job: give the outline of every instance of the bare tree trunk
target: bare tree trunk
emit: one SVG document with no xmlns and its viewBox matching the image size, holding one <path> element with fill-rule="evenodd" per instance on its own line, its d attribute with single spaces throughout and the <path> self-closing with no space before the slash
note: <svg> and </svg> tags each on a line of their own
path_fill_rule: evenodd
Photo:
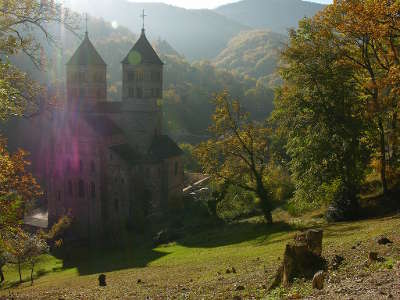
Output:
<svg viewBox="0 0 400 300">
<path fill-rule="evenodd" d="M 388 190 L 386 174 L 386 151 L 385 138 L 385 134 L 383 124 L 381 119 L 379 119 L 379 124 L 380 138 L 380 142 L 381 162 L 381 177 L 383 190 L 383 194 L 386 195 Z"/>
<path fill-rule="evenodd" d="M 393 115 L 392 126 L 392 133 L 393 137 L 392 146 L 392 152 L 391 159 L 393 167 L 396 167 L 397 159 L 397 153 L 398 149 L 397 140 L 397 136 L 396 132 L 397 128 L 397 113 L 396 111 Z"/>
<path fill-rule="evenodd" d="M 21 266 L 21 262 L 22 261 L 18 260 L 18 265 L 19 279 L 19 283 L 22 283 L 22 279 Z"/>
<path fill-rule="evenodd" d="M 257 185 L 256 189 L 257 191 L 257 195 L 260 199 L 261 203 L 261 208 L 263 212 L 265 218 L 268 224 L 272 224 L 273 222 L 272 214 L 272 210 L 269 197 L 268 198 L 268 193 L 263 184 L 262 180 L 263 179 L 258 176 L 257 177 Z"/>
<path fill-rule="evenodd" d="M 5 279 L 4 276 L 2 269 L 2 267 L 0 267 L 0 283 L 3 283 Z"/>
<path fill-rule="evenodd" d="M 33 285 L 33 280 L 34 282 L 33 275 L 35 263 L 32 262 L 31 269 L 30 280 L 31 278 L 31 285 Z"/>
</svg>

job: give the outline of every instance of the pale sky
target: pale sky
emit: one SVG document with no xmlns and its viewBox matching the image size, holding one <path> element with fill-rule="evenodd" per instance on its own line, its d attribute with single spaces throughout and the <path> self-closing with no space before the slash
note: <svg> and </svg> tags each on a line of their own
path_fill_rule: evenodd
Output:
<svg viewBox="0 0 400 300">
<path fill-rule="evenodd" d="M 161 2 L 169 4 L 180 7 L 195 9 L 204 8 L 211 8 L 209 9 L 215 8 L 221 5 L 234 2 L 238 2 L 240 0 L 131 0 L 129 1 L 136 2 Z M 334 2 L 331 0 L 309 0 L 307 1 L 328 4 Z"/>
</svg>

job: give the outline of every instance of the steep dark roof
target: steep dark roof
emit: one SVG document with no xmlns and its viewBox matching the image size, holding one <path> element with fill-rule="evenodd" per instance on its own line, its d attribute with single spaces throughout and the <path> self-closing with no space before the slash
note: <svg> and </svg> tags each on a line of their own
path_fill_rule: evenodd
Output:
<svg viewBox="0 0 400 300">
<path fill-rule="evenodd" d="M 151 145 L 149 150 L 149 154 L 152 158 L 159 159 L 166 159 L 172 157 L 179 156 L 183 154 L 183 152 L 178 146 L 169 136 L 165 135 L 159 135 L 154 138 Z"/>
<path fill-rule="evenodd" d="M 95 65 L 106 66 L 106 64 L 89 39 L 87 32 L 84 39 L 79 47 L 75 52 L 71 58 L 67 63 L 67 65 Z"/>
<path fill-rule="evenodd" d="M 127 162 L 131 164 L 133 164 L 141 160 L 141 158 L 142 158 L 140 154 L 128 144 L 121 144 L 119 145 L 115 145 L 110 147 L 111 151 L 112 150 L 119 155 L 118 156 Z"/>
<path fill-rule="evenodd" d="M 142 33 L 139 39 L 122 62 L 124 64 L 140 64 L 144 63 L 149 64 L 163 65 L 163 63 L 149 42 L 146 37 L 143 29 Z"/>
<path fill-rule="evenodd" d="M 99 134 L 103 136 L 110 136 L 120 134 L 124 133 L 123 132 L 113 121 L 108 118 L 104 116 L 85 115 L 84 118 L 89 125 Z"/>
</svg>

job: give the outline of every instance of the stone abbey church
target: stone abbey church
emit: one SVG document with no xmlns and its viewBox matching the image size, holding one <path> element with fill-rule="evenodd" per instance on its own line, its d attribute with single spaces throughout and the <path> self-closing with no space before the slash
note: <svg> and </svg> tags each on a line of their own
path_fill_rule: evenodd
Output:
<svg viewBox="0 0 400 300">
<path fill-rule="evenodd" d="M 45 148 L 46 165 L 42 180 L 44 183 L 48 202 L 49 226 L 53 225 L 63 214 L 72 213 L 75 231 L 81 238 L 89 238 L 101 235 L 113 225 L 122 225 L 134 220 L 140 211 L 141 217 L 163 212 L 170 200 L 182 196 L 184 174 L 182 158 L 182 152 L 175 142 L 162 133 L 162 114 L 157 101 L 162 98 L 163 74 L 163 64 L 146 37 L 143 28 L 140 38 L 122 61 L 122 100 L 117 102 L 107 101 L 107 65 L 91 43 L 87 31 L 83 41 L 67 64 L 67 102 L 64 110 L 53 116 L 53 123 L 48 144 Z"/>
</svg>

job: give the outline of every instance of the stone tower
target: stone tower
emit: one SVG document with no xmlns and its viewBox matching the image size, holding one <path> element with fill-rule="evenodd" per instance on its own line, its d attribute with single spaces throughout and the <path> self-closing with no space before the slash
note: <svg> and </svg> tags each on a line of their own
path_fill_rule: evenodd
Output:
<svg viewBox="0 0 400 300">
<path fill-rule="evenodd" d="M 96 103 L 106 101 L 107 95 L 107 89 L 106 72 L 107 68 L 106 64 L 89 39 L 88 32 L 86 32 L 84 40 L 67 64 L 67 95 L 68 107 L 70 110 L 83 111 L 90 111 Z"/>
<path fill-rule="evenodd" d="M 162 98 L 163 76 L 163 63 L 147 39 L 145 34 L 145 30 L 142 29 L 141 36 L 122 62 L 123 79 L 122 92 L 123 127 L 130 140 L 130 143 L 142 152 L 147 151 L 154 137 L 160 135 L 162 130 L 161 121 L 161 111 L 157 101 Z"/>
</svg>

